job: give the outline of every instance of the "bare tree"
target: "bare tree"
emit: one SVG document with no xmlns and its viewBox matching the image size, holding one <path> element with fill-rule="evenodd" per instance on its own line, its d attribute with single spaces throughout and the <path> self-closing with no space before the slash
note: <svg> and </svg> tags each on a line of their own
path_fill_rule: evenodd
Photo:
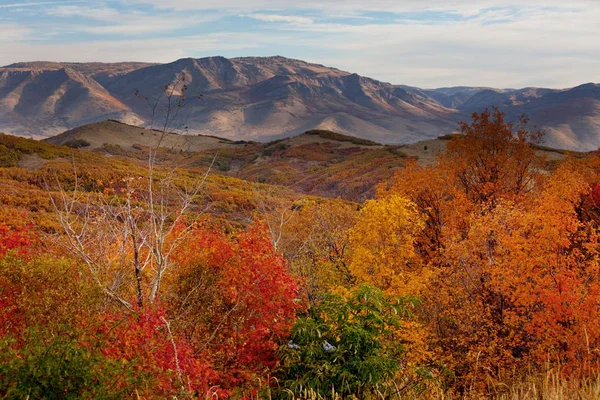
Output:
<svg viewBox="0 0 600 400">
<path fill-rule="evenodd" d="M 263 188 L 257 184 L 255 188 L 254 195 L 257 209 L 268 229 L 272 245 L 275 249 L 279 249 L 280 244 L 283 238 L 286 225 L 292 220 L 296 212 L 294 204 L 300 197 L 299 195 L 295 198 L 288 201 L 280 201 L 275 203 L 268 201 L 268 198 L 276 196 L 272 188 Z"/>
<path fill-rule="evenodd" d="M 75 169 L 75 185 L 70 193 L 57 181 L 59 196 L 50 196 L 66 238 L 67 248 L 84 262 L 94 280 L 107 296 L 130 310 L 134 306 L 128 299 L 134 298 L 138 307 L 154 303 L 158 296 L 165 276 L 172 268 L 171 257 L 188 235 L 198 219 L 207 209 L 201 192 L 213 164 L 203 173 L 192 179 L 187 178 L 175 167 L 168 168 L 159 166 L 157 156 L 166 135 L 176 128 L 176 124 L 185 125 L 186 121 L 182 113 L 187 105 L 185 76 L 181 76 L 172 84 L 165 86 L 164 91 L 154 98 L 135 94 L 149 104 L 152 120 L 151 127 L 159 121 L 161 127 L 159 137 L 155 145 L 149 148 L 148 161 L 143 173 L 123 179 L 113 194 L 97 193 L 86 193 L 80 189 Z"/>
</svg>

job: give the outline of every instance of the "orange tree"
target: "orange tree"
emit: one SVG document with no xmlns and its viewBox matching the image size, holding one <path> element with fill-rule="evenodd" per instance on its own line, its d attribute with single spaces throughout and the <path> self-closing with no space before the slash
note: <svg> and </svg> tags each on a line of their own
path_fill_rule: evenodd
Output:
<svg viewBox="0 0 600 400">
<path fill-rule="evenodd" d="M 368 253 L 380 253 L 365 264 L 361 242 L 354 244 L 354 266 L 363 265 L 354 272 L 364 280 L 363 271 L 373 271 L 387 264 L 385 275 L 372 274 L 371 282 L 386 290 L 393 281 L 400 290 L 409 290 L 422 299 L 420 318 L 434 338 L 429 343 L 437 358 L 455 372 L 460 387 L 495 385 L 515 367 L 530 364 L 541 367 L 550 353 L 564 365 L 597 371 L 595 321 L 598 317 L 597 226 L 594 198 L 589 183 L 598 182 L 593 166 L 585 168 L 581 164 L 568 163 L 554 172 L 544 171 L 544 162 L 532 144 L 540 140 L 541 132 L 527 129 L 525 119 L 516 125 L 506 122 L 501 111 L 495 110 L 473 115 L 472 124 L 460 124 L 461 135 L 448 143 L 448 151 L 433 166 L 421 167 L 414 164 L 397 174 L 393 181 L 378 191 L 377 207 L 367 205 L 357 226 L 369 227 L 369 238 L 383 237 L 389 244 L 387 249 L 367 245 Z M 391 232 L 393 224 L 386 223 L 386 216 L 406 212 L 412 208 L 424 219 L 413 218 L 403 231 Z M 387 214 L 381 211 L 395 203 Z M 403 219 L 393 218 L 396 224 Z M 381 223 L 367 223 L 373 219 Z"/>
</svg>

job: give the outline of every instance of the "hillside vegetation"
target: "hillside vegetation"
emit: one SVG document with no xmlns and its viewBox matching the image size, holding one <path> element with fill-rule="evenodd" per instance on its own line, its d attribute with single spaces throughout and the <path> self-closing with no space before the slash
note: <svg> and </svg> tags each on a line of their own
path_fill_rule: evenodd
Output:
<svg viewBox="0 0 600 400">
<path fill-rule="evenodd" d="M 175 147 L 180 136 L 167 134 L 171 149 L 133 141 L 154 134 L 111 121 L 71 132 L 56 139 L 69 147 L 0 134 L 0 398 L 91 398 L 372 399 L 549 398 L 596 399 L 600 367 L 600 158 L 596 153 L 574 154 L 539 147 L 541 131 L 509 124 L 499 110 L 473 115 L 473 121 L 459 126 L 459 134 L 408 146 L 385 146 L 321 130 L 267 143 L 239 143 L 201 136 L 198 151 Z M 99 141 L 120 137 L 122 144 Z"/>
</svg>

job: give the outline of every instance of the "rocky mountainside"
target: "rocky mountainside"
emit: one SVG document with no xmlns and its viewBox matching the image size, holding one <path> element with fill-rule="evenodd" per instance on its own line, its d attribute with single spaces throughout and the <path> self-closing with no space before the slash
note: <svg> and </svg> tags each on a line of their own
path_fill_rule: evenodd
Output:
<svg viewBox="0 0 600 400">
<path fill-rule="evenodd" d="M 163 91 L 165 83 L 171 83 L 183 75 L 190 95 L 203 94 L 203 98 L 190 107 L 188 125 L 194 133 L 217 135 L 233 139 L 262 140 L 293 135 L 310 129 L 321 128 L 373 139 L 386 143 L 415 141 L 424 136 L 437 136 L 455 128 L 457 113 L 415 93 L 374 80 L 334 69 L 280 57 L 226 59 L 221 56 L 201 59 L 182 59 L 170 64 L 153 66 L 122 75 L 105 85 L 108 91 L 125 103 L 131 106 L 135 113 L 149 120 L 148 106 L 134 96 L 136 89 L 145 96 L 156 97 Z"/>
<path fill-rule="evenodd" d="M 282 57 L 251 57 L 239 58 L 209 57 L 200 59 L 186 58 L 167 64 L 125 63 L 61 63 L 39 62 L 14 64 L 0 69 L 0 131 L 21 135 L 48 136 L 85 124 L 110 119 L 116 119 L 133 125 L 148 126 L 157 115 L 135 95 L 136 91 L 150 98 L 158 98 L 166 86 L 185 76 L 189 97 L 199 94 L 204 95 L 200 100 L 191 102 L 185 111 L 185 122 L 189 134 L 215 135 L 236 140 L 255 140 L 262 141 L 291 136 L 312 129 L 325 129 L 386 143 L 408 143 L 435 137 L 455 130 L 459 120 L 468 120 L 470 113 L 497 105 L 513 119 L 525 113 L 532 122 L 547 131 L 547 145 L 578 150 L 591 150 L 600 146 L 600 90 L 598 85 L 589 84 L 566 90 L 527 88 L 519 90 L 463 87 L 424 89 L 386 83 L 333 68 Z"/>
</svg>

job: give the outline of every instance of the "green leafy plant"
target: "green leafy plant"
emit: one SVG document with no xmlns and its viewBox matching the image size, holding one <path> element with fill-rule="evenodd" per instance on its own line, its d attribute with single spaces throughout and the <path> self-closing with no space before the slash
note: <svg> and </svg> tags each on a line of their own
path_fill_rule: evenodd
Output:
<svg viewBox="0 0 600 400">
<path fill-rule="evenodd" d="M 101 399 L 118 398 L 127 394 L 112 386 L 117 376 L 123 377 L 125 372 L 121 363 L 108 360 L 96 351 L 79 343 L 76 338 L 67 334 L 51 337 L 50 332 L 43 329 L 31 329 L 29 340 L 22 349 L 17 350 L 9 338 L 3 337 L 0 341 L 0 350 L 3 354 L 0 358 L 0 397 L 4 399 L 68 399 L 91 398 Z"/>
<path fill-rule="evenodd" d="M 304 390 L 312 390 L 320 395 L 325 395 L 333 390 L 343 396 L 356 396 L 360 398 L 367 398 L 383 387 L 402 367 L 403 345 L 396 339 L 396 334 L 401 328 L 401 319 L 409 315 L 409 305 L 414 304 L 414 300 L 386 297 L 380 289 L 366 285 L 362 285 L 347 296 L 329 295 L 308 311 L 307 315 L 299 319 L 293 328 L 290 341 L 282 348 L 283 386 L 294 394 Z"/>
</svg>

